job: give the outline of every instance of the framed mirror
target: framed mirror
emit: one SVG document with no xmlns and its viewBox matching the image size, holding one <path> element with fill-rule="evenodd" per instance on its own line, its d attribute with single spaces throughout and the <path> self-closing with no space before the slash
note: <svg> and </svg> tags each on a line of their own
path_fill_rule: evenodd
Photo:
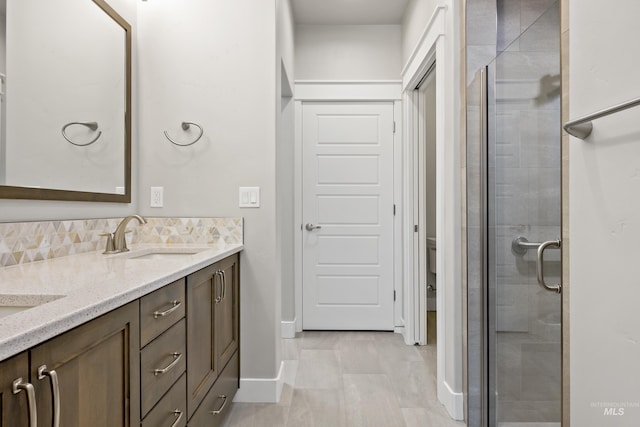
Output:
<svg viewBox="0 0 640 427">
<path fill-rule="evenodd" d="M 131 26 L 103 0 L 0 0 L 0 7 L 5 14 L 0 25 L 0 198 L 80 201 L 131 202 Z"/>
</svg>

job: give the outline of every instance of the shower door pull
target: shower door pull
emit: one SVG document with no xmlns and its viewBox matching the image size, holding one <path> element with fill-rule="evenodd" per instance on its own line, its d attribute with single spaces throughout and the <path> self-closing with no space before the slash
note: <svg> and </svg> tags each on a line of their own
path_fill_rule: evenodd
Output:
<svg viewBox="0 0 640 427">
<path fill-rule="evenodd" d="M 537 251 L 537 279 L 539 284 L 546 290 L 558 293 L 561 293 L 562 287 L 560 283 L 554 285 L 550 285 L 546 284 L 544 277 L 544 251 L 549 247 L 558 249 L 561 248 L 561 240 L 552 240 L 550 241 L 546 241 L 540 244 Z"/>
</svg>

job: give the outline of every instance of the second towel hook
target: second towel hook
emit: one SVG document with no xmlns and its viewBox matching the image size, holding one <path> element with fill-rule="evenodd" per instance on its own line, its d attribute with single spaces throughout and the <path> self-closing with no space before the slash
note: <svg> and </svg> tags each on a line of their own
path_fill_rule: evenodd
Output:
<svg viewBox="0 0 640 427">
<path fill-rule="evenodd" d="M 189 146 L 194 144 L 200 140 L 204 132 L 202 126 L 194 122 L 189 122 L 183 121 L 181 126 L 184 131 L 187 131 L 190 127 L 192 125 L 196 126 L 199 130 L 199 134 L 195 140 L 189 143 L 183 144 L 176 141 L 171 138 L 166 130 L 164 132 L 165 137 L 173 144 L 179 146 Z"/>
</svg>

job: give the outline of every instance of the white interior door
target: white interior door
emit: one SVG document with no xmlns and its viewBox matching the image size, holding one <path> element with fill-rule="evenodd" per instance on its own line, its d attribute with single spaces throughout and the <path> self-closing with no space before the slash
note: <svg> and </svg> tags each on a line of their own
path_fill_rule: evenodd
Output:
<svg viewBox="0 0 640 427">
<path fill-rule="evenodd" d="M 394 296 L 393 271 L 393 102 L 376 102 L 354 103 L 339 102 L 335 103 L 304 103 L 302 123 L 303 155 L 303 259 L 303 329 L 354 330 L 393 330 L 393 306 Z"/>
</svg>

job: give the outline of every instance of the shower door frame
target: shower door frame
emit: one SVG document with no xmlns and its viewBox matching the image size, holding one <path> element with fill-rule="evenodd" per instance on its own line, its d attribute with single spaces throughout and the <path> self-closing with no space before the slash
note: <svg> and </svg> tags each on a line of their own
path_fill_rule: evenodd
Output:
<svg viewBox="0 0 640 427">
<path fill-rule="evenodd" d="M 491 220 L 495 218 L 500 207 L 498 205 L 490 206 L 490 194 L 496 190 L 490 190 L 489 173 L 490 136 L 495 139 L 499 131 L 497 122 L 489 122 L 493 114 L 499 113 L 495 110 L 496 93 L 491 98 L 489 90 L 498 91 L 495 86 L 489 84 L 489 78 L 497 84 L 497 71 L 487 65 L 475 72 L 480 84 L 480 200 L 479 219 L 481 223 L 479 241 L 481 249 L 481 268 L 480 272 L 482 291 L 480 316 L 483 322 L 481 339 L 482 347 L 480 352 L 481 378 L 481 427 L 497 426 L 503 421 L 497 417 L 500 415 L 498 393 L 498 373 L 493 371 L 496 365 L 499 351 L 497 342 L 492 344 L 491 340 L 497 340 L 498 326 L 496 307 L 491 306 L 496 304 L 499 282 L 494 283 L 493 295 L 491 295 L 491 265 L 490 250 L 496 251 L 497 241 L 492 241 L 490 236 Z M 561 322 L 558 341 L 560 377 L 559 391 L 560 397 L 560 417 L 557 421 L 560 426 L 569 419 L 565 400 L 568 396 L 568 385 L 564 383 L 568 376 L 565 349 L 565 314 L 563 310 L 566 297 L 563 286 L 565 258 L 563 245 L 559 245 L 560 253 L 560 281 L 558 286 L 562 288 L 556 292 L 561 294 L 558 303 Z M 565 236 L 565 225 L 563 221 L 563 210 L 564 206 L 562 177 L 564 173 L 562 134 L 558 146 L 560 155 L 559 168 L 559 198 L 557 202 L 560 208 L 558 230 L 559 239 Z M 536 267 L 538 271 L 538 283 L 545 287 L 541 265 L 545 259 L 538 252 Z M 564 112 L 560 101 L 559 117 L 561 120 Z M 563 72 L 562 60 L 559 63 L 560 76 Z M 490 63 L 494 64 L 500 56 L 499 53 Z M 495 106 L 494 111 L 490 113 L 491 105 Z M 553 291 L 552 287 L 547 287 L 547 291 Z M 559 90 L 562 94 L 562 82 Z M 524 419 L 517 422 L 529 422 Z M 495 164 L 496 171 L 500 167 Z M 541 246 L 547 246 L 548 241 Z M 497 261 L 493 255 L 493 262 Z"/>
</svg>

